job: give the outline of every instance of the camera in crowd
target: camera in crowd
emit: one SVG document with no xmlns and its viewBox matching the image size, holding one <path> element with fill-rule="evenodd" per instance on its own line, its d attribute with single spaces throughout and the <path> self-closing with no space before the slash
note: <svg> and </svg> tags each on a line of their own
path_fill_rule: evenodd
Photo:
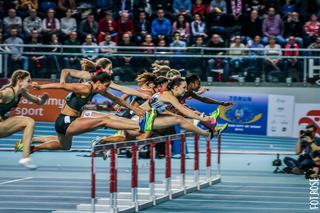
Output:
<svg viewBox="0 0 320 213">
<path fill-rule="evenodd" d="M 304 139 L 306 137 L 314 138 L 315 137 L 315 133 L 313 131 L 305 130 L 300 130 L 300 139 Z"/>
</svg>

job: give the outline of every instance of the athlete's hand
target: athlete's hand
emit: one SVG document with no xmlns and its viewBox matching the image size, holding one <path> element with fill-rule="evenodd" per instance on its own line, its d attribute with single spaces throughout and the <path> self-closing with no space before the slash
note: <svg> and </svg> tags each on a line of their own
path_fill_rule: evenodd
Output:
<svg viewBox="0 0 320 213">
<path fill-rule="evenodd" d="M 45 104 L 46 102 L 49 98 L 49 97 L 48 93 L 44 93 L 40 99 L 41 99 L 40 104 L 41 105 Z"/>
<path fill-rule="evenodd" d="M 41 86 L 36 82 L 32 82 L 31 85 L 32 88 L 36 90 L 40 90 L 41 88 Z"/>
</svg>

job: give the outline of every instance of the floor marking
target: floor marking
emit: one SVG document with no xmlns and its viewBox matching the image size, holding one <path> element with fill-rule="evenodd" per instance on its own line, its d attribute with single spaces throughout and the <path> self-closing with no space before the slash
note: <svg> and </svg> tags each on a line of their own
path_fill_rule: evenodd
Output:
<svg viewBox="0 0 320 213">
<path fill-rule="evenodd" d="M 25 177 L 27 178 L 22 178 L 13 180 L 7 181 L 0 183 L 0 185 L 2 185 L 15 182 L 19 182 L 20 181 L 32 179 L 32 177 Z"/>
</svg>

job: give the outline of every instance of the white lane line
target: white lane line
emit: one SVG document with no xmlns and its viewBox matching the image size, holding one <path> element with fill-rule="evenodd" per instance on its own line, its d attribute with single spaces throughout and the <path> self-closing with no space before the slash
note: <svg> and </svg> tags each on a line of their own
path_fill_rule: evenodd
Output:
<svg viewBox="0 0 320 213">
<path fill-rule="evenodd" d="M 15 182 L 19 182 L 20 181 L 32 179 L 32 177 L 25 177 L 27 178 L 22 178 L 13 180 L 7 181 L 0 183 L 0 185 L 2 185 Z"/>
</svg>

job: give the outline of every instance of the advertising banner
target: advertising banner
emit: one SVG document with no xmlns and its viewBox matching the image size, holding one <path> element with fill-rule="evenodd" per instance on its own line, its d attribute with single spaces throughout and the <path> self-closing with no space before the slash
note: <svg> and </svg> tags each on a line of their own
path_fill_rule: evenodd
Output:
<svg viewBox="0 0 320 213">
<path fill-rule="evenodd" d="M 243 134 L 247 134 L 266 135 L 267 131 L 268 105 L 268 95 L 253 94 L 231 93 L 215 93 L 210 91 L 204 94 L 207 97 L 213 98 L 222 101 L 230 101 L 234 103 L 234 106 L 226 110 L 221 111 L 220 118 L 218 119 L 218 123 L 221 124 L 228 122 L 229 126 L 226 132 L 231 133 Z M 199 111 L 204 112 L 208 115 L 214 110 L 216 109 L 217 105 L 213 105 L 201 103 L 195 100 L 189 100 L 188 104 Z"/>
<path fill-rule="evenodd" d="M 293 123 L 294 112 L 295 100 L 294 96 L 273 95 L 269 95 L 268 116 L 268 120 L 267 135 L 270 136 L 274 136 L 291 137 L 292 133 Z"/>
<path fill-rule="evenodd" d="M 298 137 L 299 131 L 300 130 L 304 130 L 306 126 L 310 124 L 314 124 L 317 128 L 317 135 L 320 136 L 320 104 L 296 104 L 295 107 L 294 129 L 292 136 L 294 137 Z"/>
<path fill-rule="evenodd" d="M 65 97 L 69 94 L 65 91 L 61 89 L 51 89 L 49 90 L 30 90 L 30 93 L 36 96 L 41 97 L 41 95 L 45 92 L 49 94 L 49 98 L 47 102 L 43 105 L 38 105 L 31 102 L 24 98 L 21 98 L 20 102 L 18 106 L 18 107 L 13 110 L 12 109 L 11 115 L 21 115 L 30 117 L 36 120 L 36 121 L 53 122 L 55 121 L 65 103 Z M 52 83 L 51 81 L 35 81 L 39 84 Z"/>
</svg>

